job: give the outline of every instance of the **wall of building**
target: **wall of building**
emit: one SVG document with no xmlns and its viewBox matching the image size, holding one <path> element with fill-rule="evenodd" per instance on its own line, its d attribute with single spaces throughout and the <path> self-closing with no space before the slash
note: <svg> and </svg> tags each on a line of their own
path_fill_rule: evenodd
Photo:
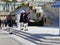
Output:
<svg viewBox="0 0 60 45">
<path fill-rule="evenodd" d="M 46 9 L 52 13 L 57 16 L 59 16 L 59 8 L 50 7 L 53 5 L 51 3 L 50 5 L 46 5 L 45 8 Z"/>
<path fill-rule="evenodd" d="M 6 7 L 6 3 L 4 2 L 0 2 L 0 11 L 6 11 L 6 9 L 10 10 L 8 11 L 13 11 L 14 10 L 14 3 L 10 3 L 8 8 L 7 9 Z M 16 3 L 15 6 L 16 4 L 15 8 L 20 5 L 20 3 Z"/>
<path fill-rule="evenodd" d="M 54 0 L 35 0 L 33 1 L 44 2 L 54 2 Z"/>
</svg>

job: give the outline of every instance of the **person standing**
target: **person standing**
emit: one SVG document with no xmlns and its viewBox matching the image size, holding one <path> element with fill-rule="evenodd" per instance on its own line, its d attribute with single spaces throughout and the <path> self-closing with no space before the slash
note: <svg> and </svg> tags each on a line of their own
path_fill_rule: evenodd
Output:
<svg viewBox="0 0 60 45">
<path fill-rule="evenodd" d="M 1 22 L 2 22 L 0 18 L 0 29 L 1 27 Z"/>
<path fill-rule="evenodd" d="M 12 15 L 10 13 L 8 21 L 9 25 L 8 23 L 9 27 L 13 27 L 13 22 Z"/>
<path fill-rule="evenodd" d="M 25 31 L 29 29 L 27 29 L 28 23 L 28 14 L 31 12 L 23 12 L 25 13 L 21 13 L 20 19 L 19 23 L 20 21 L 20 28 L 21 30 L 25 30 Z"/>
<path fill-rule="evenodd" d="M 9 25 L 8 23 L 9 27 L 13 27 L 12 20 L 9 19 L 8 21 Z"/>
<path fill-rule="evenodd" d="M 20 28 L 22 31 L 24 26 L 23 19 L 23 13 L 21 13 L 20 19 L 19 23 L 20 21 Z"/>
<path fill-rule="evenodd" d="M 24 26 L 24 30 L 27 31 L 28 30 L 27 26 L 28 26 L 29 19 L 28 21 L 28 16 L 30 13 L 31 12 L 26 12 L 26 13 L 23 18 Z"/>
<path fill-rule="evenodd" d="M 7 19 L 4 20 L 5 27 L 7 27 Z"/>
</svg>

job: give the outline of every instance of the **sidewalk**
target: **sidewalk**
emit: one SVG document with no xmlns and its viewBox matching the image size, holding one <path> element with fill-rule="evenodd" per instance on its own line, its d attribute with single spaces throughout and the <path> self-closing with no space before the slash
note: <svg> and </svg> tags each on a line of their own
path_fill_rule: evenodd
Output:
<svg viewBox="0 0 60 45">
<path fill-rule="evenodd" d="M 21 43 L 17 42 L 14 38 L 7 36 L 8 37 L 4 37 L 0 38 L 0 45 L 23 45 Z"/>
<path fill-rule="evenodd" d="M 8 32 L 1 30 L 0 31 L 0 45 L 36 45 L 34 43 L 27 40 L 13 34 L 11 35 L 10 36 L 9 32 Z M 5 27 L 4 29 L 6 29 Z M 5 35 L 5 33 L 6 33 L 6 34 Z M 7 42 L 8 42 L 8 43 L 7 44 Z"/>
<path fill-rule="evenodd" d="M 19 42 L 17 42 L 17 40 L 10 36 L 8 32 L 1 30 L 0 31 L 0 45 L 23 45 Z"/>
<path fill-rule="evenodd" d="M 59 45 L 60 44 L 60 41 L 59 40 L 60 40 L 60 37 L 55 35 L 59 35 L 59 28 L 52 28 L 50 27 L 48 28 L 48 27 L 36 27 L 36 26 L 33 26 L 33 27 L 32 26 L 28 27 L 28 31 L 24 31 L 24 30 L 18 30 L 18 31 L 16 31 L 16 33 L 13 33 L 16 34 L 16 35 L 19 36 L 17 37 L 16 36 L 14 37 L 15 39 L 19 40 L 19 37 L 20 37 L 21 40 L 24 40 L 20 42 L 24 42 L 24 44 L 28 45 L 29 44 L 29 45 Z M 15 28 L 17 30 L 17 28 Z M 59 44 L 56 44 L 59 43 Z M 58 40 L 56 41 L 56 40 Z M 55 43 L 56 42 L 56 43 Z"/>
<path fill-rule="evenodd" d="M 22 31 L 33 34 L 47 34 L 50 35 L 48 34 L 55 35 L 59 35 L 59 28 L 47 27 L 40 27 L 34 26 L 30 26 L 26 28 L 28 28 L 28 31 L 26 31 L 22 30 Z M 14 29 L 19 30 L 16 28 L 11 28 Z"/>
<path fill-rule="evenodd" d="M 16 32 L 13 32 L 13 34 L 9 36 L 12 37 L 17 40 L 18 42 L 22 43 L 23 45 L 58 45 L 57 43 L 58 43 L 59 40 L 60 40 L 60 37 L 59 36 L 54 36 L 54 35 L 58 35 L 59 34 L 59 29 L 58 28 L 51 28 L 51 27 L 48 28 L 48 27 L 36 27 L 36 26 L 33 26 L 33 27 L 32 26 L 28 27 L 28 31 L 24 31 L 24 30 L 18 30 L 17 28 L 11 28 L 16 30 Z M 55 40 L 55 37 L 56 37 L 56 40 Z M 42 36 L 44 36 L 43 38 Z M 58 40 L 59 37 L 59 40 Z M 57 43 L 54 42 L 57 42 Z M 52 40 L 52 39 L 54 39 Z M 52 36 L 53 36 L 53 37 Z M 56 41 L 57 40 L 57 41 Z"/>
<path fill-rule="evenodd" d="M 8 36 L 10 34 L 8 32 L 4 31 L 1 29 L 0 30 L 0 36 L 1 38 L 3 34 L 3 36 Z"/>
</svg>

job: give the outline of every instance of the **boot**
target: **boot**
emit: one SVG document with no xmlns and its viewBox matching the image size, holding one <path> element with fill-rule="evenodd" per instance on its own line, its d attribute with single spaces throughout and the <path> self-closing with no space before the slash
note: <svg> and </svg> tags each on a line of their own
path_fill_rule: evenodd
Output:
<svg viewBox="0 0 60 45">
<path fill-rule="evenodd" d="M 24 24 L 24 31 L 28 31 L 27 24 Z"/>
<path fill-rule="evenodd" d="M 23 30 L 24 24 L 22 23 L 20 23 L 20 30 Z"/>
</svg>

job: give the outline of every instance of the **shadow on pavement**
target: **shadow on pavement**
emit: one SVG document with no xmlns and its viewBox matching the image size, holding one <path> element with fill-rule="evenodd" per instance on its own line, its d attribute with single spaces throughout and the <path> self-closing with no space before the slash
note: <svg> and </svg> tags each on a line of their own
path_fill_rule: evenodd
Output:
<svg viewBox="0 0 60 45">
<path fill-rule="evenodd" d="M 18 36 L 31 42 L 35 44 L 41 44 L 39 43 L 43 41 L 39 39 L 46 39 L 42 36 L 58 36 L 58 35 L 46 34 L 31 34 L 24 31 L 19 30 L 21 31 L 15 29 L 11 29 L 13 34 Z M 4 31 L 9 30 L 7 29 Z M 8 31 L 8 32 L 9 32 L 10 31 Z"/>
</svg>

